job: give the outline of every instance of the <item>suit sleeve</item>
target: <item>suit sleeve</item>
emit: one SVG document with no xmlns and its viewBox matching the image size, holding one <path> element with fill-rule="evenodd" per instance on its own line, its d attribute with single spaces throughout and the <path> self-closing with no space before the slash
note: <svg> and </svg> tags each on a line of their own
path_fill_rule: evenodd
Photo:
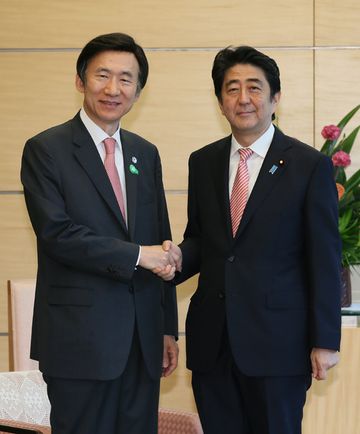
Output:
<svg viewBox="0 0 360 434">
<path fill-rule="evenodd" d="M 196 189 L 197 189 L 195 164 L 194 159 L 194 154 L 192 154 L 189 159 L 189 170 L 188 193 L 188 203 L 187 208 L 188 220 L 184 235 L 184 241 L 178 246 L 181 248 L 183 256 L 182 272 L 177 277 L 176 281 L 182 282 L 196 274 L 200 271 L 201 251 L 201 225 L 199 219 L 197 197 Z"/>
<path fill-rule="evenodd" d="M 43 142 L 35 139 L 30 139 L 25 146 L 22 161 L 21 175 L 26 203 L 31 221 L 36 235 L 39 248 L 55 261 L 76 269 L 106 276 L 110 278 L 127 282 L 131 279 L 134 272 L 140 246 L 116 238 L 99 235 L 90 228 L 74 222 L 67 213 L 66 206 L 62 191 L 61 175 L 55 158 Z M 74 174 L 74 182 L 76 182 L 76 174 Z"/>
<path fill-rule="evenodd" d="M 306 229 L 305 233 L 306 239 L 306 244 L 308 275 L 310 291 L 310 338 L 311 346 L 328 349 L 339 350 L 340 345 L 341 323 L 340 277 L 341 263 L 341 245 L 338 227 L 338 200 L 336 188 L 333 179 L 333 166 L 331 160 L 322 155 L 314 171 L 308 188 L 305 211 Z"/>
</svg>

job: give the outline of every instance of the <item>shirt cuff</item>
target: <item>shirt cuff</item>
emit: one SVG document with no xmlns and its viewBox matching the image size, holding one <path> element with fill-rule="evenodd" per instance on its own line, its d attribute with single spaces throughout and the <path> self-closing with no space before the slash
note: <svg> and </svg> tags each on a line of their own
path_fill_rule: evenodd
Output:
<svg viewBox="0 0 360 434">
<path fill-rule="evenodd" d="M 141 247 L 139 244 L 139 252 L 137 260 L 135 266 L 135 268 L 136 270 L 139 263 L 141 254 Z"/>
</svg>

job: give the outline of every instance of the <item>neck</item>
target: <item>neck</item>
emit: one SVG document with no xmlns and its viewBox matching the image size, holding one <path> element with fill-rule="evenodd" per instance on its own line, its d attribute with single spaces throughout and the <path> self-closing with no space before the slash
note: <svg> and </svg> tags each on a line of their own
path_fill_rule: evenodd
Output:
<svg viewBox="0 0 360 434">
<path fill-rule="evenodd" d="M 232 129 L 232 133 L 238 143 L 243 147 L 249 147 L 267 131 L 271 124 L 268 124 L 264 129 L 257 133 L 253 133 L 239 132 L 238 130 Z"/>
</svg>

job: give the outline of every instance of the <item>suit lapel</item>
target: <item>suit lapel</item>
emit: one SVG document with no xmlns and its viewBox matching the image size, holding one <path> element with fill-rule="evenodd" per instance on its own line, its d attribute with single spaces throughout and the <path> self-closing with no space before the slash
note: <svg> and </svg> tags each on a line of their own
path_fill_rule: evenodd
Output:
<svg viewBox="0 0 360 434">
<path fill-rule="evenodd" d="M 214 165 L 213 172 L 214 174 L 218 174 L 220 175 L 214 178 L 215 188 L 221 212 L 220 213 L 224 218 L 223 224 L 225 226 L 228 237 L 232 239 L 229 194 L 229 164 L 231 144 L 231 135 L 222 140 L 219 144 L 218 150 L 215 154 L 213 164 Z"/>
<path fill-rule="evenodd" d="M 87 173 L 90 179 L 111 210 L 119 221 L 123 229 L 127 232 L 127 229 L 109 179 L 106 173 L 105 169 L 95 145 L 90 135 L 81 121 L 78 113 L 73 120 L 73 140 L 75 145 L 74 154 L 80 164 Z"/>
<path fill-rule="evenodd" d="M 235 238 L 236 238 L 243 232 L 254 213 L 267 196 L 269 195 L 276 184 L 285 172 L 290 162 L 290 160 L 286 152 L 291 146 L 284 135 L 276 128 L 272 142 L 263 163 L 257 179 L 248 201 Z"/>
<path fill-rule="evenodd" d="M 138 146 L 132 135 L 129 135 L 127 131 L 121 129 L 121 139 L 124 161 L 125 178 L 126 182 L 127 209 L 128 231 L 129 229 L 130 240 L 134 239 L 136 215 L 137 207 L 136 209 L 137 199 L 137 184 L 139 175 L 141 175 L 139 167 L 141 163 Z"/>
</svg>

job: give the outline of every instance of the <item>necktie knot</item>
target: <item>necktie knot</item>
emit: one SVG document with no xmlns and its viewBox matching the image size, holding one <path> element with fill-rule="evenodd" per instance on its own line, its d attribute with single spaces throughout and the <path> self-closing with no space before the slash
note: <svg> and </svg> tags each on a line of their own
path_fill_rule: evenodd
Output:
<svg viewBox="0 0 360 434">
<path fill-rule="evenodd" d="M 116 140 L 112 138 L 106 138 L 105 140 L 104 138 L 105 151 L 107 155 L 110 154 L 114 154 L 115 152 L 115 148 Z"/>
<path fill-rule="evenodd" d="M 247 161 L 249 157 L 253 154 L 253 150 L 248 148 L 240 148 L 239 150 L 240 156 L 240 160 L 243 161 Z"/>
</svg>

